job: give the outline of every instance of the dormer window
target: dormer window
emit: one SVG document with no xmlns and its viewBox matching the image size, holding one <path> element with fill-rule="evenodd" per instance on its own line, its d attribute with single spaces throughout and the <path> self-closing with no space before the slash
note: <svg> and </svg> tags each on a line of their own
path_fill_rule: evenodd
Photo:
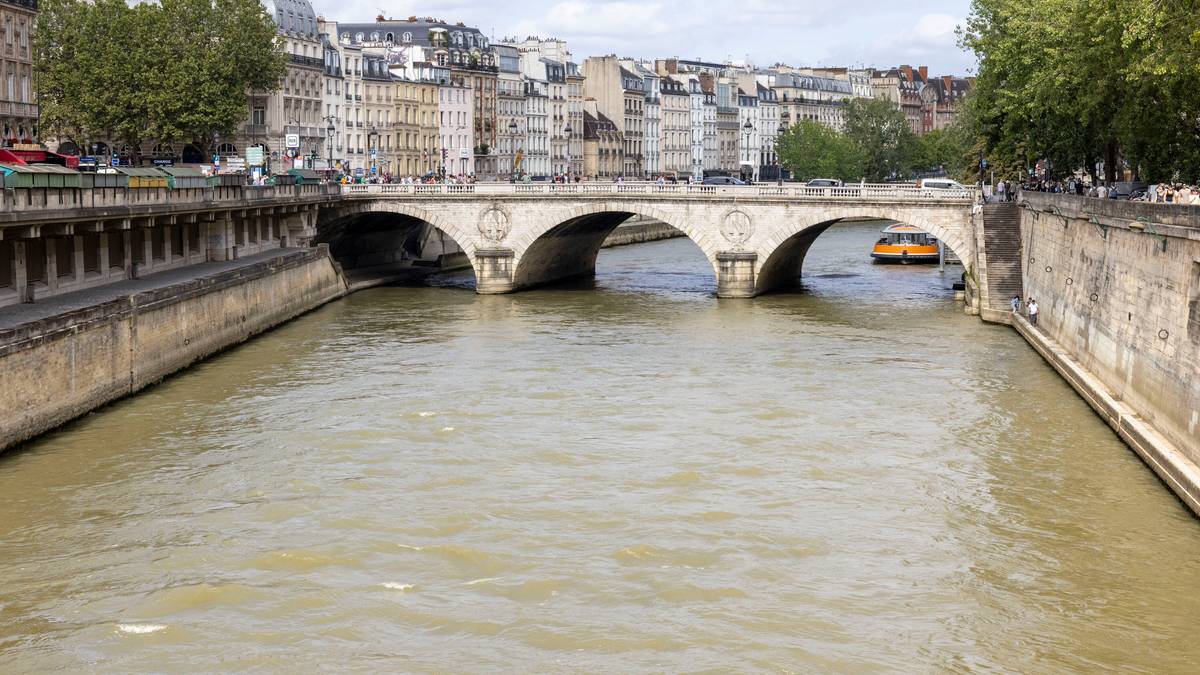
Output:
<svg viewBox="0 0 1200 675">
<path fill-rule="evenodd" d="M 413 36 L 411 32 L 404 32 L 401 37 L 401 42 L 407 44 L 412 42 Z"/>
</svg>

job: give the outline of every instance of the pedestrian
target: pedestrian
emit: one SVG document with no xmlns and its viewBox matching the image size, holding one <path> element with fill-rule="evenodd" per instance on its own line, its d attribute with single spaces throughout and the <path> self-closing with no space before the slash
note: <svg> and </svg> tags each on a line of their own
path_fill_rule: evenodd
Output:
<svg viewBox="0 0 1200 675">
<path fill-rule="evenodd" d="M 1038 323 L 1039 308 L 1037 302 L 1031 297 L 1027 304 L 1030 324 L 1036 327 Z"/>
<path fill-rule="evenodd" d="M 997 201 L 1002 202 L 1006 201 L 1005 195 L 1006 193 L 1006 186 L 1005 181 L 1002 179 L 997 182 L 996 187 L 996 193 Z"/>
<path fill-rule="evenodd" d="M 1013 314 L 1017 314 L 1019 312 L 1021 301 L 1018 295 L 1014 295 L 1010 302 L 1010 304 Z"/>
</svg>

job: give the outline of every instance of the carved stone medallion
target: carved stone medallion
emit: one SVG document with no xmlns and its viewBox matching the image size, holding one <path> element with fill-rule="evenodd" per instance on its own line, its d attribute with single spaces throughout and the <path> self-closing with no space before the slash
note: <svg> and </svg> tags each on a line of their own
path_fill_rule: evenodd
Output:
<svg viewBox="0 0 1200 675">
<path fill-rule="evenodd" d="M 506 237 L 509 232 L 509 220 L 508 215 L 500 208 L 494 206 L 482 213 L 479 223 L 478 228 L 481 235 L 487 240 L 494 243 L 499 243 Z"/>
<path fill-rule="evenodd" d="M 735 209 L 725 215 L 720 230 L 723 237 L 736 248 L 740 248 L 753 234 L 754 228 L 752 219 L 745 213 Z"/>
</svg>

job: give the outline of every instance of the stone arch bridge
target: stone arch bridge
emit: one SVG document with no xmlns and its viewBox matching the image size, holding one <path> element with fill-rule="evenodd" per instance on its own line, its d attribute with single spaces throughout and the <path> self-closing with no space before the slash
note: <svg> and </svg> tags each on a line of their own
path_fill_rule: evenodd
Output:
<svg viewBox="0 0 1200 675">
<path fill-rule="evenodd" d="M 367 185 L 344 187 L 341 199 L 320 209 L 317 238 L 334 243 L 375 235 L 402 224 L 427 223 L 449 236 L 463 249 L 474 270 L 479 294 L 506 293 L 594 273 L 596 257 L 605 238 L 623 221 L 636 215 L 659 220 L 679 230 L 696 244 L 713 266 L 719 297 L 746 298 L 795 284 L 807 251 L 817 237 L 835 223 L 856 219 L 892 220 L 920 227 L 940 239 L 966 265 L 973 298 L 984 284 L 976 225 L 977 191 L 926 190 L 904 185 L 865 185 L 834 188 L 779 186 L 704 186 L 700 185 L 609 184 Z"/>
</svg>

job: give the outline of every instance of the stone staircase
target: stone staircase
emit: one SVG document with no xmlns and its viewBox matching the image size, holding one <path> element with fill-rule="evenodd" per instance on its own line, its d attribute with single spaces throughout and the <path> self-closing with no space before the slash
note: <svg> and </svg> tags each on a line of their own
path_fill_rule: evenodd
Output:
<svg viewBox="0 0 1200 675">
<path fill-rule="evenodd" d="M 987 296 L 983 300 L 983 309 L 1004 313 L 1005 317 L 1011 312 L 1010 300 L 1014 295 L 1023 297 L 1022 264 L 1022 248 L 1020 226 L 1020 207 L 1015 203 L 994 203 L 985 205 L 983 212 L 984 240 L 987 280 Z M 985 319 L 996 320 L 985 315 Z"/>
</svg>

